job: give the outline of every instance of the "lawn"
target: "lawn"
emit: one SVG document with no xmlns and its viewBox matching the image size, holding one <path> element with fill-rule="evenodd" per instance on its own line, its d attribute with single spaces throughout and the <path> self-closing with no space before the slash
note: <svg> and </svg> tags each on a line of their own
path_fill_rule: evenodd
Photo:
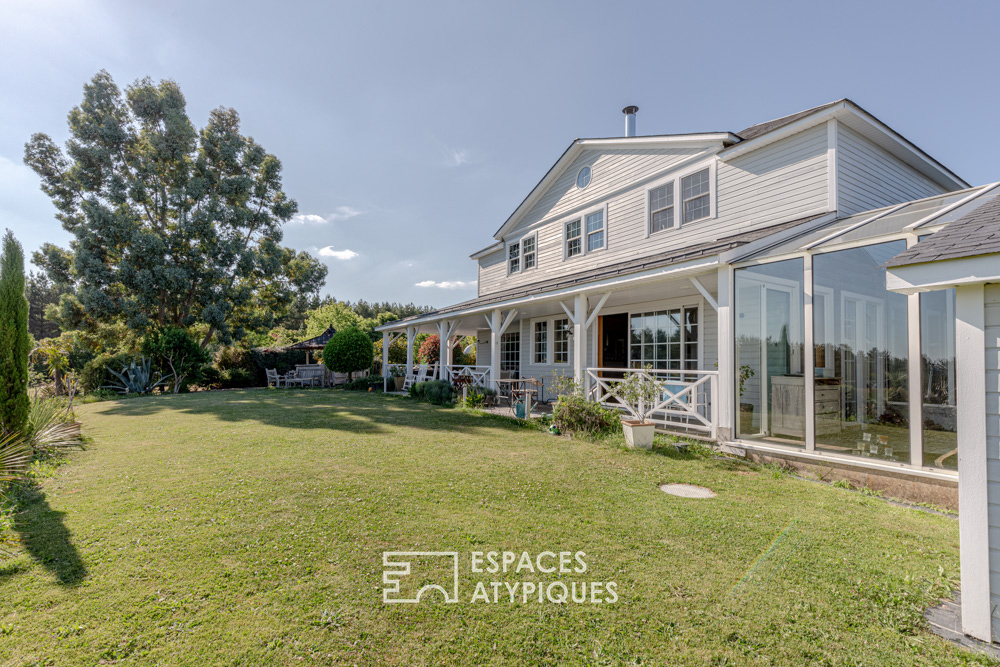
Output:
<svg viewBox="0 0 1000 667">
<path fill-rule="evenodd" d="M 706 450 L 635 452 L 600 443 L 555 436 L 497 418 L 392 397 L 337 391 L 255 390 L 155 397 L 90 404 L 78 409 L 91 442 L 42 483 L 41 492 L 20 493 L 16 524 L 24 550 L 0 564 L 0 663 L 71 665 L 513 664 L 836 665 L 992 664 L 925 631 L 920 612 L 949 590 L 958 577 L 958 525 L 955 519 L 897 506 L 863 494 L 713 457 Z M 436 597 L 414 605 L 382 603 L 383 551 L 439 551 L 460 553 L 460 602 L 448 605 Z M 476 581 L 616 582 L 617 602 L 559 604 L 529 600 L 469 601 Z M 586 573 L 473 573 L 470 553 L 585 551 Z M 712 488 L 718 497 L 704 501 L 670 496 L 657 489 L 664 482 L 688 482 Z"/>
</svg>

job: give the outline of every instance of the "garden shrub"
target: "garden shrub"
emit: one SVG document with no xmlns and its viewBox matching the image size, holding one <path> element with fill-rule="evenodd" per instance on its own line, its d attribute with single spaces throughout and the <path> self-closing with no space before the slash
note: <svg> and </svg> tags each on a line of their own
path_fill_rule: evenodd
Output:
<svg viewBox="0 0 1000 667">
<path fill-rule="evenodd" d="M 176 327 L 165 327 L 150 333 L 143 342 L 142 351 L 144 355 L 149 355 L 155 368 L 165 376 L 169 375 L 174 394 L 178 393 L 189 385 L 200 381 L 203 369 L 211 359 L 209 353 L 184 329 Z"/>
<path fill-rule="evenodd" d="M 417 355 L 419 363 L 433 364 L 438 362 L 440 358 L 440 343 L 439 336 L 435 335 L 429 335 L 420 346 Z"/>
<path fill-rule="evenodd" d="M 349 380 L 354 378 L 352 373 L 370 369 L 374 358 L 374 350 L 372 342 L 368 335 L 357 328 L 348 328 L 335 334 L 326 345 L 323 351 L 323 362 L 331 371 L 349 374 Z"/>
<path fill-rule="evenodd" d="M 81 390 L 87 393 L 98 392 L 116 379 L 108 370 L 109 366 L 117 372 L 136 360 L 136 355 L 126 352 L 113 354 L 104 353 L 95 357 L 85 364 L 80 374 L 80 384 Z"/>
<path fill-rule="evenodd" d="M 441 380 L 434 380 L 430 381 L 418 383 L 411 386 L 410 393 L 411 397 L 426 400 L 435 405 L 441 405 L 453 402 L 456 396 L 456 392 L 453 386 L 449 382 Z"/>
<path fill-rule="evenodd" d="M 355 391 L 368 391 L 372 384 L 369 378 L 365 377 L 345 382 L 341 386 L 344 390 Z M 381 384 L 381 378 L 379 380 Z"/>
<path fill-rule="evenodd" d="M 559 397 L 554 407 L 552 416 L 553 422 L 562 433 L 577 433 L 587 435 L 601 435 L 613 433 L 621 430 L 620 413 L 614 410 L 604 407 L 598 403 L 587 400 L 583 395 L 564 395 Z"/>
<path fill-rule="evenodd" d="M 605 435 L 621 431 L 620 412 L 607 408 L 598 403 L 587 400 L 580 386 L 573 377 L 558 375 L 553 380 L 558 398 L 554 407 L 552 415 L 553 424 L 562 432 L 570 434 L 595 435 Z"/>
<path fill-rule="evenodd" d="M 219 381 L 220 388 L 244 388 L 256 386 L 254 373 L 247 369 L 243 368 L 232 368 L 218 371 Z"/>
</svg>

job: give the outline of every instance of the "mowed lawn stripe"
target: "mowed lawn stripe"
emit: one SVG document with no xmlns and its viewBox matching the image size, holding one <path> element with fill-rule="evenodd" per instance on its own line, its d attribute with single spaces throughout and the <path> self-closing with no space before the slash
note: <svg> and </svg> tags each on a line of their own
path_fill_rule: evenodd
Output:
<svg viewBox="0 0 1000 667">
<path fill-rule="evenodd" d="M 509 421 L 377 394 L 330 391 L 250 390 L 153 397 L 85 405 L 78 409 L 92 443 L 43 483 L 44 495 L 23 511 L 18 530 L 35 536 L 36 548 L 0 565 L 0 663 L 15 665 L 50 659 L 56 664 L 463 664 L 879 664 L 990 664 L 955 648 L 923 629 L 920 612 L 952 587 L 959 573 L 956 520 L 890 505 L 875 498 L 716 458 L 698 447 L 690 453 L 624 451 L 609 443 L 557 437 Z M 383 605 L 382 551 L 459 551 L 463 600 L 457 604 Z M 619 600 L 613 604 L 469 603 L 476 580 L 539 581 L 616 581 Z M 477 575 L 468 572 L 470 551 L 585 551 L 588 570 L 584 575 L 535 574 Z M 666 495 L 656 487 L 667 481 L 711 487 L 719 497 L 699 501 Z"/>
</svg>

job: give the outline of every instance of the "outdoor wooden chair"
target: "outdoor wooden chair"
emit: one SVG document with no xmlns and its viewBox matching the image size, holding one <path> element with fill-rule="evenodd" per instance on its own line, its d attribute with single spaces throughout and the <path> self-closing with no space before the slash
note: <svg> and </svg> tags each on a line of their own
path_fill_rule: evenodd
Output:
<svg viewBox="0 0 1000 667">
<path fill-rule="evenodd" d="M 427 381 L 428 364 L 420 364 L 416 372 L 417 373 L 408 373 L 404 381 L 403 391 L 408 391 L 411 386 L 420 382 Z"/>
<path fill-rule="evenodd" d="M 270 387 L 272 382 L 276 388 L 280 388 L 282 381 L 286 380 L 285 376 L 279 375 L 275 369 L 266 369 L 266 374 L 267 386 Z"/>
</svg>

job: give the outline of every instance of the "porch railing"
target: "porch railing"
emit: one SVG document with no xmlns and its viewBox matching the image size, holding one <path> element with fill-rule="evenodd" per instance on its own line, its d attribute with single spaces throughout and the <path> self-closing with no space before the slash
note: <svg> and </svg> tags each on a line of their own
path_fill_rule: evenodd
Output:
<svg viewBox="0 0 1000 667">
<path fill-rule="evenodd" d="M 452 382 L 461 377 L 467 378 L 471 381 L 473 385 L 487 387 L 491 386 L 491 380 L 490 376 L 491 368 L 487 366 L 453 365 L 445 367 L 445 379 Z"/>
<path fill-rule="evenodd" d="M 587 368 L 588 399 L 626 412 L 636 419 L 643 419 L 669 428 L 701 433 L 715 439 L 717 435 L 717 418 L 715 406 L 718 402 L 718 372 L 699 370 L 633 370 L 617 368 Z M 617 387 L 624 381 L 625 373 L 642 373 L 658 385 L 658 398 L 652 405 L 631 406 L 622 400 Z"/>
</svg>

